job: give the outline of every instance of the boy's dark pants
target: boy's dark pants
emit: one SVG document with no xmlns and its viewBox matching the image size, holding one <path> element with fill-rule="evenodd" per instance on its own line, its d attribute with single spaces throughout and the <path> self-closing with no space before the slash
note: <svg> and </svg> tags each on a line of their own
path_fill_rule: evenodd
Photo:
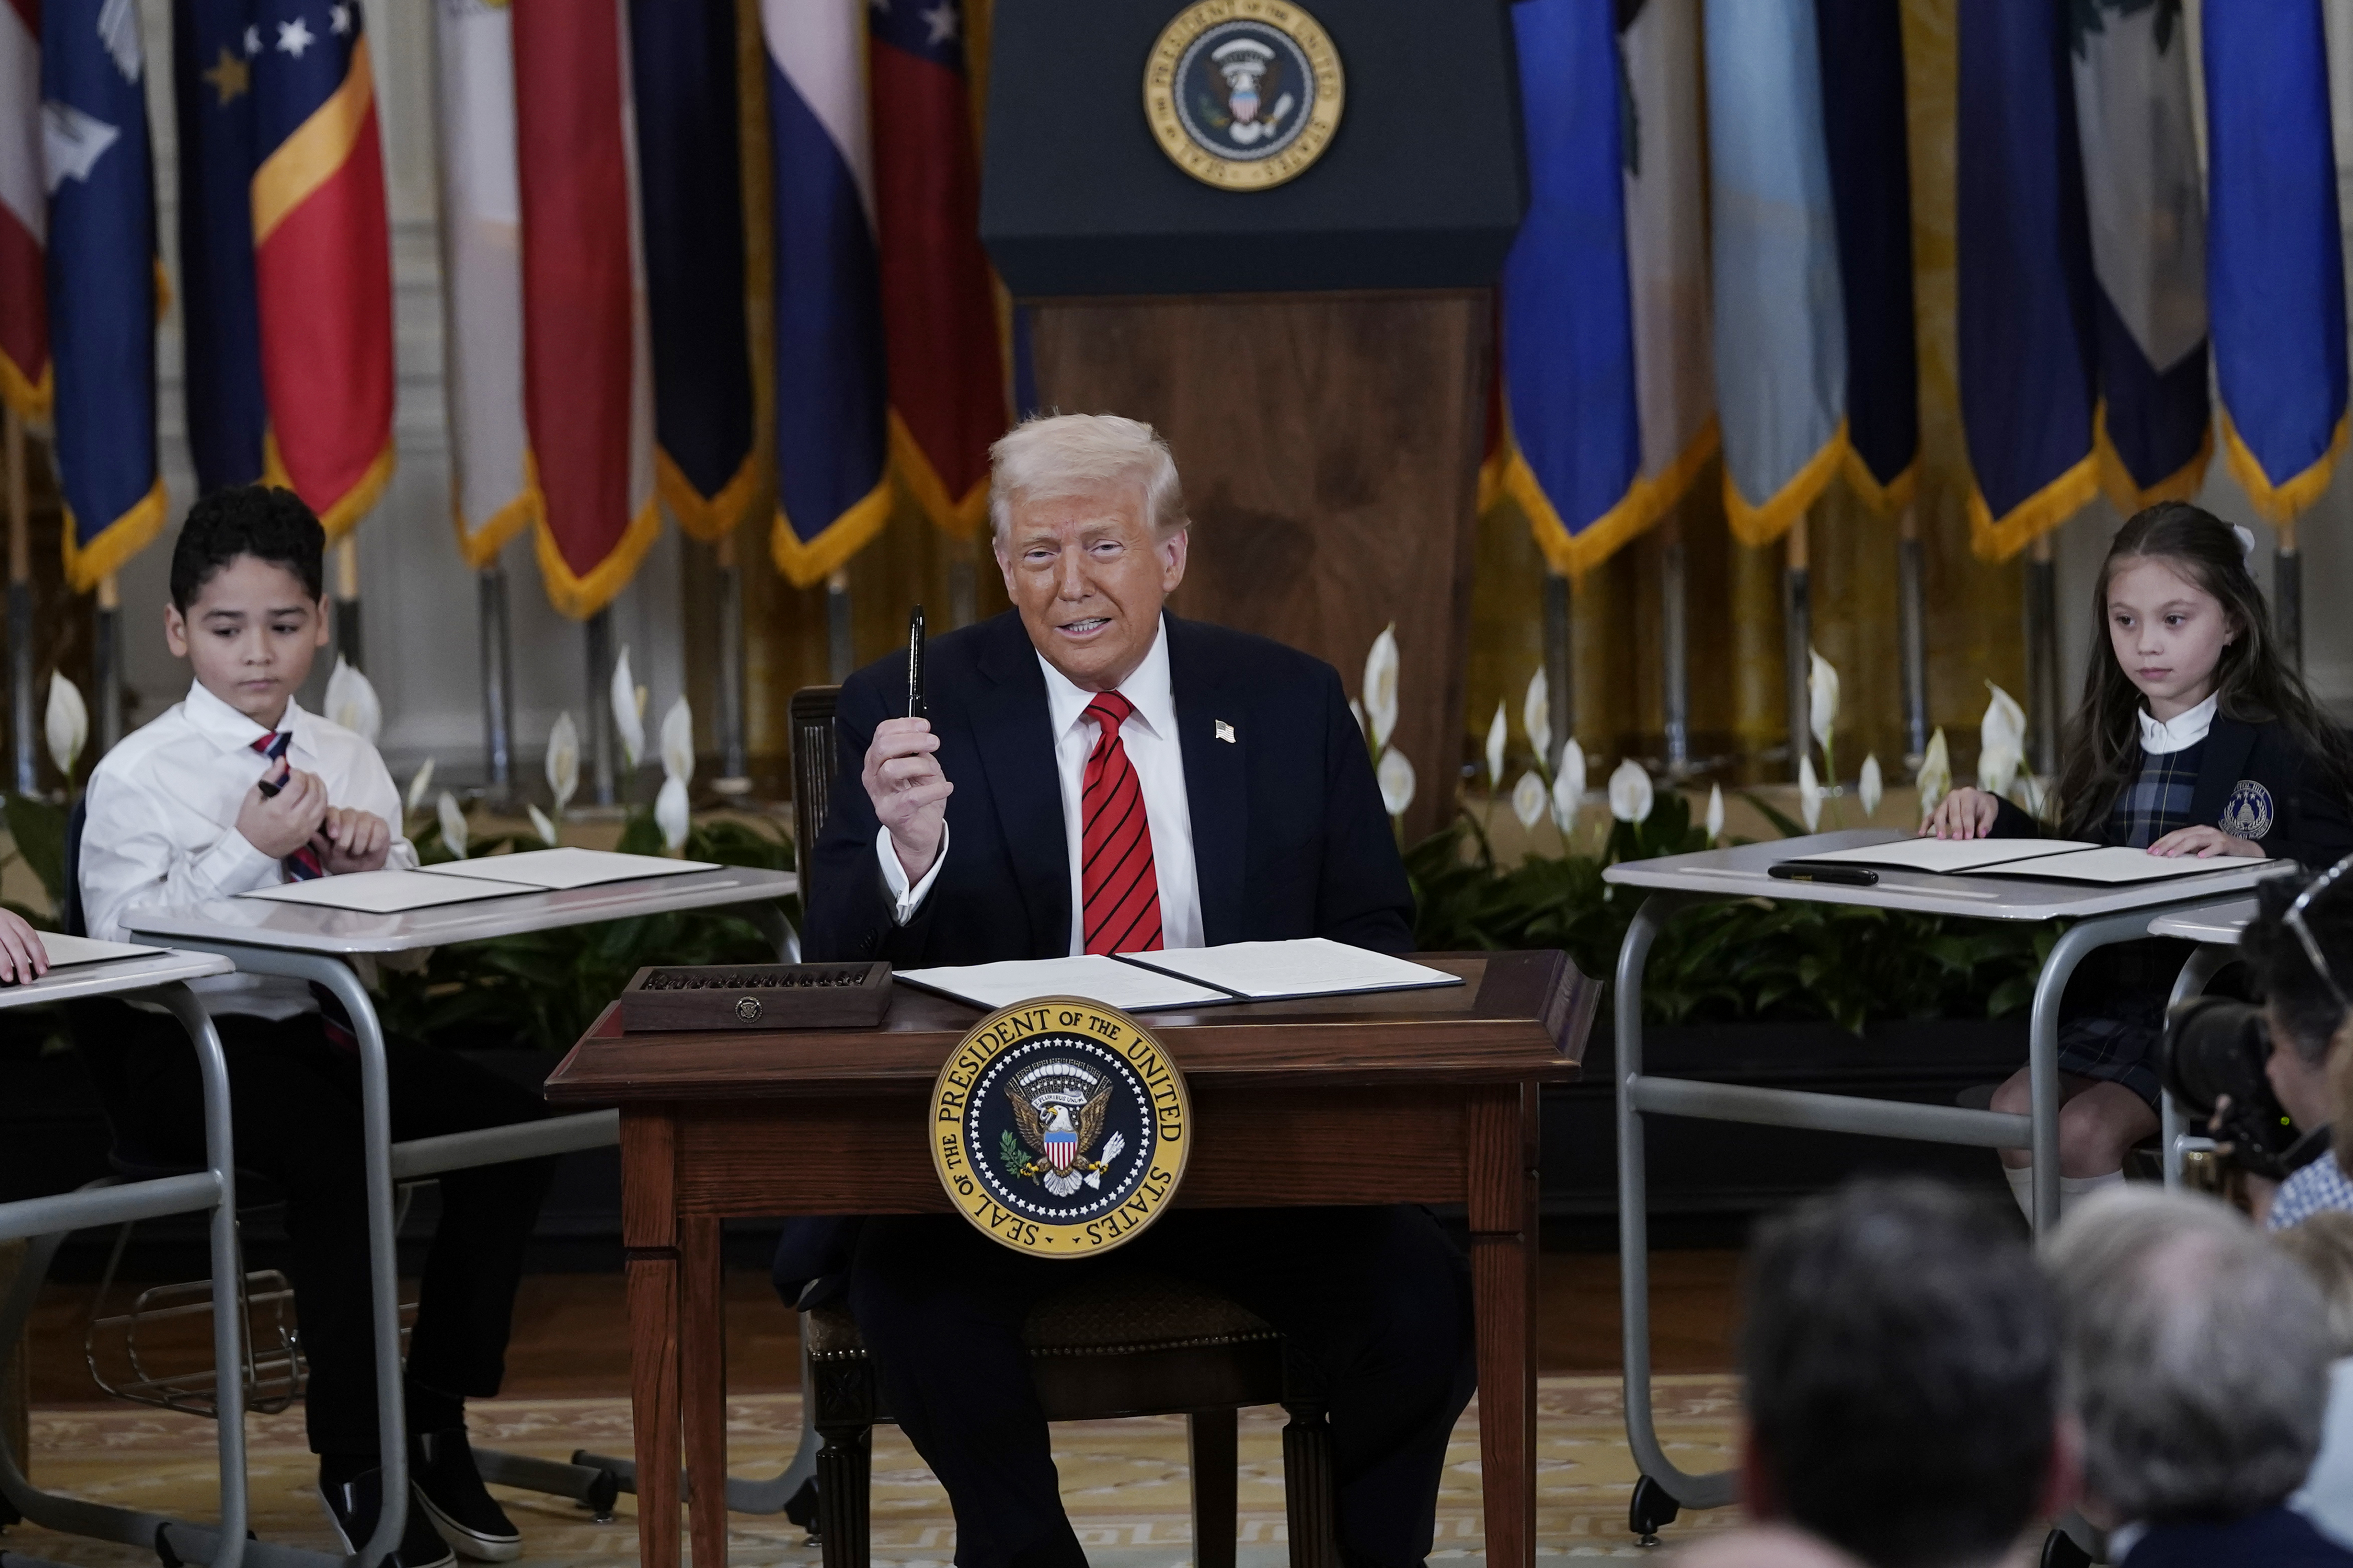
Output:
<svg viewBox="0 0 2353 1568">
<path fill-rule="evenodd" d="M 266 1176 L 284 1189 L 291 1281 L 309 1375 L 306 1414 L 311 1449 L 321 1454 L 367 1455 L 378 1449 L 358 1057 L 328 1044 L 315 1013 L 279 1022 L 236 1015 L 216 1017 L 230 1074 L 237 1166 Z M 555 1163 L 543 1158 L 441 1173 L 441 1217 L 425 1265 L 406 1364 L 414 1407 L 417 1385 L 447 1398 L 492 1395 L 499 1390 L 522 1258 Z M 396 1142 L 538 1120 L 547 1113 L 541 1099 L 459 1055 L 418 1042 L 387 1042 L 391 1136 Z M 201 1085 L 194 1051 L 174 1024 L 160 1019 L 161 1028 L 138 1031 L 124 1058 L 137 1144 L 202 1162 Z"/>
</svg>

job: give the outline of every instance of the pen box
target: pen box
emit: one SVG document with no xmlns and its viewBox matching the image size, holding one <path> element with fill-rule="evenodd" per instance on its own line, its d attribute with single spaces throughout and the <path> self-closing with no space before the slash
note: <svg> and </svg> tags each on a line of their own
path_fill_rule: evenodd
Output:
<svg viewBox="0 0 2353 1568">
<path fill-rule="evenodd" d="M 624 1033 L 715 1030 L 759 1031 L 874 1027 L 889 1007 L 891 965 L 883 961 L 863 963 L 646 967 L 638 971 L 618 998 Z"/>
</svg>

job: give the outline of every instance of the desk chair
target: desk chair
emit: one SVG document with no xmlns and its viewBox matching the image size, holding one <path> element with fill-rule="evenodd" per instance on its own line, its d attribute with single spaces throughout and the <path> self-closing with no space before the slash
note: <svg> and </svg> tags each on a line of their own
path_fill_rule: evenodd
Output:
<svg viewBox="0 0 2353 1568">
<path fill-rule="evenodd" d="M 1328 1426 L 1322 1395 L 1302 1358 L 1290 1353 L 1277 1331 L 1237 1305 L 1190 1283 L 1138 1271 L 1098 1278 L 1050 1296 L 1032 1310 L 1023 1332 L 1040 1400 L 1050 1422 L 1183 1413 L 1188 1420 L 1196 1568 L 1232 1568 L 1236 1559 L 1238 1412 L 1241 1406 L 1280 1404 L 1290 1416 L 1282 1436 L 1290 1560 L 1295 1568 L 1338 1568 Z M 799 1313 L 806 1419 L 823 1443 L 816 1455 L 818 1532 L 825 1568 L 868 1568 L 871 1432 L 875 1423 L 891 1419 L 856 1324 L 845 1303 L 836 1300 Z M 835 773 L 837 686 L 796 691 L 788 704 L 797 856 L 804 910 L 813 907 L 811 851 L 823 826 Z"/>
</svg>

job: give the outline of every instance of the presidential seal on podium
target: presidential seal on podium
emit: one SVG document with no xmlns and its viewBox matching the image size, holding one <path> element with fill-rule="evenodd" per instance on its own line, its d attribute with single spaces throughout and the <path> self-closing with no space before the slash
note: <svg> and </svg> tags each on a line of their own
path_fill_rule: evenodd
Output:
<svg viewBox="0 0 2353 1568">
<path fill-rule="evenodd" d="M 1183 11 L 1162 31 L 1148 56 L 1144 84 L 1145 109 L 1155 138 L 1168 157 L 1194 178 L 1226 190 L 1266 189 L 1295 178 L 1322 157 L 1339 124 L 1345 90 L 1341 61 L 1329 37 L 1309 13 L 1286 0 L 1201 0 Z"/>
<path fill-rule="evenodd" d="M 1084 999 L 1048 996 L 998 1010 L 974 1026 L 951 1055 L 936 1080 L 931 1117 L 932 1160 L 950 1201 L 978 1230 L 1018 1250 L 1041 1257 L 1086 1258 L 1118 1247 L 1146 1229 L 1168 1205 L 1184 1172 L 1191 1136 L 1189 1104 L 1181 1073 L 1155 1037 L 1127 1014 Z"/>
</svg>

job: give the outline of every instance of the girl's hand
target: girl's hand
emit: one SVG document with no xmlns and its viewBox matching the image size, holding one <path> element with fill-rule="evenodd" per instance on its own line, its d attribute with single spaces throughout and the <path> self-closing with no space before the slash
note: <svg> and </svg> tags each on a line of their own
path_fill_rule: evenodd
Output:
<svg viewBox="0 0 2353 1568">
<path fill-rule="evenodd" d="M 1998 816 L 1998 796 L 1968 785 L 1955 789 L 1940 802 L 1920 828 L 1920 836 L 1947 839 L 1972 839 L 1988 837 Z"/>
<path fill-rule="evenodd" d="M 2201 826 L 2179 829 L 2163 837 L 2148 847 L 2148 854 L 2169 857 L 2189 856 L 2201 858 L 2225 856 L 2256 858 L 2264 858 L 2265 852 L 2257 842 L 2231 836 L 2216 826 Z"/>
<path fill-rule="evenodd" d="M 29 982 L 45 973 L 50 965 L 37 932 L 26 921 L 9 910 L 0 909 L 0 983 L 19 984 Z"/>
</svg>

